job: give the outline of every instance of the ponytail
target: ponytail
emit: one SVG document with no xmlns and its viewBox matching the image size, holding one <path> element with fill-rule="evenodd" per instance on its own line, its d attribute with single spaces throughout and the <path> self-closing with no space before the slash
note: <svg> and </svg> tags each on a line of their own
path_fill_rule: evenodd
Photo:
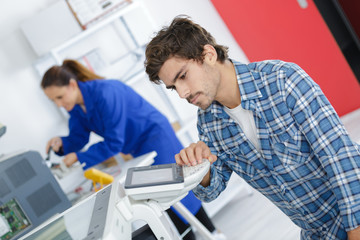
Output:
<svg viewBox="0 0 360 240">
<path fill-rule="evenodd" d="M 62 67 L 71 72 L 76 76 L 76 80 L 79 81 L 83 82 L 90 81 L 96 79 L 102 79 L 104 78 L 100 76 L 91 71 L 80 63 L 77 61 L 68 59 L 63 61 Z"/>
<path fill-rule="evenodd" d="M 77 61 L 68 59 L 63 61 L 63 64 L 60 66 L 56 65 L 47 70 L 42 79 L 41 83 L 41 87 L 44 89 L 51 86 L 65 86 L 69 85 L 70 79 L 74 79 L 74 80 L 83 82 L 90 81 L 96 79 L 104 79 L 100 76 L 91 71 L 80 63 Z"/>
</svg>

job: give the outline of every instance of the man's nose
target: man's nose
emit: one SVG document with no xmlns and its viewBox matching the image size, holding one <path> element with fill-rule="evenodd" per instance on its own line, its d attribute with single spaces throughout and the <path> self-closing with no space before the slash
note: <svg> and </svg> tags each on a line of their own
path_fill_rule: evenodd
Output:
<svg viewBox="0 0 360 240">
<path fill-rule="evenodd" d="M 179 98 L 186 98 L 190 95 L 190 91 L 187 87 L 183 86 L 177 86 L 177 89 L 176 87 L 179 96 L 181 97 Z"/>
</svg>

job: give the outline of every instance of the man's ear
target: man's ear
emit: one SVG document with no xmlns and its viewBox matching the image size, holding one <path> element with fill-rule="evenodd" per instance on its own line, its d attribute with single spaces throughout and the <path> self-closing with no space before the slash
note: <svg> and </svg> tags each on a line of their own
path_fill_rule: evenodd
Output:
<svg viewBox="0 0 360 240">
<path fill-rule="evenodd" d="M 216 63 L 217 59 L 217 53 L 215 49 L 212 45 L 208 44 L 207 43 L 204 47 L 203 55 L 204 57 L 204 61 L 209 62 L 207 63 L 212 64 Z"/>
</svg>

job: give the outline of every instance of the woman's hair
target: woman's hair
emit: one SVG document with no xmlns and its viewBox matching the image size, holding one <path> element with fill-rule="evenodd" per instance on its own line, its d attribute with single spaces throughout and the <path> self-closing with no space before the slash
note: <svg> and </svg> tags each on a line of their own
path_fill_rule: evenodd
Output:
<svg viewBox="0 0 360 240">
<path fill-rule="evenodd" d="M 183 16 L 177 16 L 168 27 L 163 27 L 146 47 L 146 59 L 144 64 L 148 75 L 151 81 L 158 84 L 160 81 L 158 74 L 165 61 L 170 57 L 178 57 L 186 59 L 192 59 L 202 63 L 204 58 L 203 54 L 204 46 L 208 44 L 213 46 L 217 53 L 217 61 L 224 62 L 228 57 L 228 47 L 220 45 L 218 45 L 212 35 L 199 25 L 191 21 L 188 16 L 181 15 Z"/>
<path fill-rule="evenodd" d="M 42 79 L 41 83 L 41 87 L 44 89 L 51 86 L 65 86 L 69 85 L 70 79 L 74 79 L 74 80 L 83 82 L 92 80 L 97 79 L 104 79 L 100 76 L 91 71 L 87 68 L 75 60 L 70 60 L 68 59 L 63 61 L 63 64 L 60 66 L 56 65 L 47 70 Z"/>
</svg>

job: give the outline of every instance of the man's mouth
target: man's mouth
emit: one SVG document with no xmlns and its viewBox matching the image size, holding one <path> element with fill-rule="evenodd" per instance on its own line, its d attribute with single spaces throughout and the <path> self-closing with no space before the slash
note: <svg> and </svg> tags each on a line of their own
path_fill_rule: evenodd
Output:
<svg viewBox="0 0 360 240">
<path fill-rule="evenodd" d="M 194 95 L 196 96 L 192 96 L 192 95 L 188 98 L 187 99 L 188 102 L 192 104 L 196 105 L 197 100 L 200 94 L 198 93 L 196 94 Z"/>
</svg>

